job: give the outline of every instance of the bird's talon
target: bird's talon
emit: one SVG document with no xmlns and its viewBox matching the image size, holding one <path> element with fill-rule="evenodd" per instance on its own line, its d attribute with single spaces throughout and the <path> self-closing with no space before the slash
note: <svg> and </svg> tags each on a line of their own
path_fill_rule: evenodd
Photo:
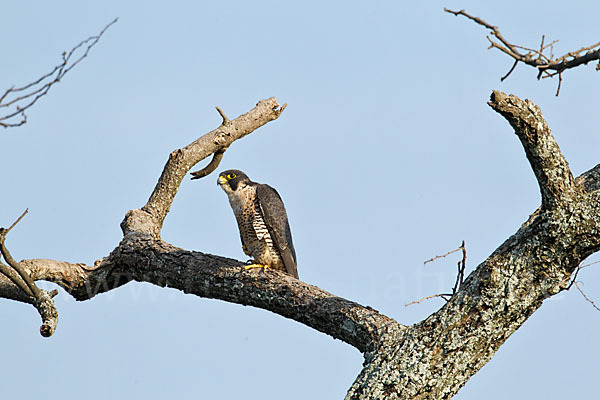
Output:
<svg viewBox="0 0 600 400">
<path fill-rule="evenodd" d="M 245 254 L 249 256 L 253 255 L 251 253 L 245 245 L 242 245 L 242 249 Z"/>
<path fill-rule="evenodd" d="M 269 268 L 268 265 L 258 264 L 252 264 L 244 266 L 244 270 L 247 270 L 257 268 L 265 268 L 263 269 Z"/>
</svg>

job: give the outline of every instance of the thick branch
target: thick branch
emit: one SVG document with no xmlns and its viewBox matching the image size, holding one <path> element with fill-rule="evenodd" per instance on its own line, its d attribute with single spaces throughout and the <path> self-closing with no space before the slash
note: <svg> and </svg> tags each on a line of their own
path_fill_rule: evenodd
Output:
<svg viewBox="0 0 600 400">
<path fill-rule="evenodd" d="M 502 92 L 494 91 L 488 104 L 497 112 L 506 118 L 514 129 L 524 148 L 528 159 L 538 181 L 542 198 L 542 209 L 550 209 L 555 207 L 565 199 L 569 199 L 575 189 L 575 183 L 568 164 L 543 117 L 540 109 L 532 102 L 528 100 L 524 101 L 513 95 L 508 96 Z"/>
<path fill-rule="evenodd" d="M 499 348 L 541 305 L 543 300 L 567 288 L 572 275 L 582 260 L 600 249 L 600 166 L 595 167 L 578 178 L 576 190 L 566 164 L 537 108 L 533 103 L 495 92 L 490 104 L 511 122 L 522 141 L 548 203 L 561 204 L 548 212 L 537 213 L 468 276 L 461 288 L 441 309 L 422 322 L 407 328 L 402 336 L 394 340 L 386 337 L 372 359 L 367 364 L 348 393 L 347 399 L 448 399 L 458 392 L 468 379 L 488 362 Z"/>
<path fill-rule="evenodd" d="M 180 164 L 187 156 L 173 156 L 175 168 L 168 163 L 165 170 L 178 178 L 165 188 L 156 188 L 171 199 L 165 204 L 158 198 L 154 209 L 129 211 L 124 223 L 124 239 L 111 254 L 91 267 L 48 260 L 27 260 L 19 263 L 33 279 L 46 279 L 57 283 L 79 300 L 85 300 L 134 280 L 177 289 L 200 296 L 263 308 L 305 324 L 355 346 L 365 353 L 365 366 L 348 393 L 348 399 L 403 399 L 450 398 L 490 359 L 499 348 L 547 298 L 567 288 L 570 278 L 583 259 L 600 249 L 600 165 L 574 180 L 538 108 L 531 102 L 494 92 L 490 105 L 508 119 L 522 143 L 540 185 L 544 207 L 470 274 L 458 290 L 441 309 L 420 323 L 406 327 L 372 309 L 338 297 L 280 272 L 269 270 L 244 270 L 242 262 L 217 256 L 183 250 L 161 241 L 153 230 L 157 222 L 146 216 L 165 215 L 182 177 Z M 210 150 L 195 150 L 207 156 L 229 145 L 234 139 L 226 135 L 225 142 L 215 144 L 214 140 L 221 137 L 217 129 L 193 144 L 174 153 L 185 153 L 197 142 L 207 140 Z M 0 295 L 6 297 L 6 289 L 17 288 L 10 280 L 0 278 Z"/>
<path fill-rule="evenodd" d="M 268 99 L 259 101 L 255 108 L 231 121 L 224 119 L 222 124 L 216 129 L 206 134 L 184 148 L 176 150 L 171 153 L 155 188 L 148 201 L 141 209 L 147 215 L 134 211 L 135 215 L 130 213 L 121 225 L 125 234 L 132 231 L 144 232 L 152 235 L 156 238 L 160 238 L 160 232 L 162 225 L 182 181 L 185 176 L 194 165 L 212 154 L 225 151 L 233 142 L 247 135 L 263 125 L 278 118 L 287 105 L 279 106 L 275 98 Z"/>
<path fill-rule="evenodd" d="M 365 352 L 372 350 L 385 332 L 403 330 L 401 325 L 373 309 L 336 296 L 316 287 L 274 270 L 243 270 L 244 262 L 203 253 L 186 251 L 159 240 L 153 239 L 146 235 L 129 235 L 109 257 L 105 259 L 96 267 L 88 267 L 81 264 L 72 264 L 50 260 L 24 260 L 20 262 L 35 279 L 43 279 L 57 283 L 78 300 L 89 300 L 99 293 L 106 292 L 133 280 L 152 283 L 159 286 L 175 288 L 202 297 L 220 299 L 230 302 L 262 308 L 300 322 L 348 343 Z"/>
</svg>

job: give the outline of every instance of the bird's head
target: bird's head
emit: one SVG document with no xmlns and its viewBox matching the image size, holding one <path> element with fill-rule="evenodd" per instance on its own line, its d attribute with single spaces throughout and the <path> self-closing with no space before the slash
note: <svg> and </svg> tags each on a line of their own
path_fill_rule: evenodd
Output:
<svg viewBox="0 0 600 400">
<path fill-rule="evenodd" d="M 240 185 L 251 181 L 250 180 L 247 175 L 243 172 L 239 170 L 227 170 L 220 173 L 217 182 L 226 193 L 232 193 L 236 191 Z"/>
</svg>

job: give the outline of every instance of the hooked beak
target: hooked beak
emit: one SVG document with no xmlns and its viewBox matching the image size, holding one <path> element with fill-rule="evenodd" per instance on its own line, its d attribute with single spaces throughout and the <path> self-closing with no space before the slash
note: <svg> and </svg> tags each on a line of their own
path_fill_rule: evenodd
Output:
<svg viewBox="0 0 600 400">
<path fill-rule="evenodd" d="M 218 181 L 217 179 L 217 184 L 220 185 L 224 185 L 227 181 L 227 179 L 223 176 L 219 176 Z"/>
</svg>

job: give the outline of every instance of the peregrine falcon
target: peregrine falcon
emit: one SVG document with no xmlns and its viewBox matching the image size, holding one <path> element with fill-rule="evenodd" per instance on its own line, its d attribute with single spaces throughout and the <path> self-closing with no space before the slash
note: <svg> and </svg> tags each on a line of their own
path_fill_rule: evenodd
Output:
<svg viewBox="0 0 600 400">
<path fill-rule="evenodd" d="M 246 254 L 254 258 L 254 264 L 246 266 L 245 269 L 263 267 L 284 271 L 298 279 L 296 256 L 292 240 L 291 232 L 284 204 L 276 190 L 269 185 L 257 183 L 250 180 L 244 172 L 237 170 L 228 170 L 220 173 L 218 183 L 226 193 L 236 218 L 240 234 L 243 249 Z"/>
</svg>

